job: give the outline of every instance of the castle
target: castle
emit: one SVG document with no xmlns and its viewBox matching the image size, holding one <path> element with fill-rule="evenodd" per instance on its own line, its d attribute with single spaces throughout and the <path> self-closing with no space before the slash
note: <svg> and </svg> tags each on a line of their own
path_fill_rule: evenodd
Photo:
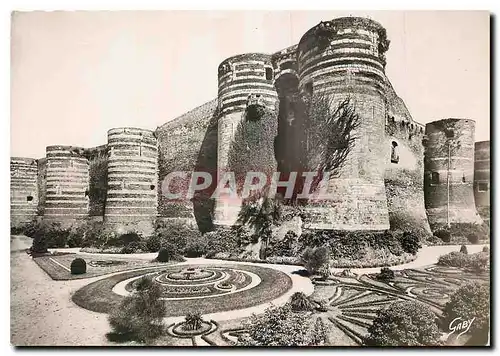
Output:
<svg viewBox="0 0 500 356">
<path fill-rule="evenodd" d="M 258 150 L 257 156 L 272 156 L 269 165 L 280 172 L 291 172 L 297 167 L 297 157 L 306 162 L 315 158 L 307 154 L 307 135 L 297 112 L 301 98 L 320 93 L 329 98 L 332 109 L 349 97 L 360 119 L 354 144 L 337 176 L 329 179 L 329 190 L 335 198 L 326 203 L 312 202 L 305 207 L 311 218 L 303 223 L 305 228 L 343 230 L 387 230 L 393 222 L 403 221 L 428 232 L 444 224 L 468 222 L 479 223 L 489 219 L 489 141 L 474 143 L 475 121 L 464 119 L 445 119 L 423 125 L 413 120 L 403 101 L 396 93 L 385 73 L 385 54 L 389 47 L 386 30 L 374 20 L 355 17 L 344 17 L 318 24 L 303 35 L 298 44 L 272 54 L 249 53 L 227 58 L 218 67 L 218 97 L 153 130 L 134 128 L 114 128 L 108 131 L 108 143 L 97 147 L 48 146 L 44 159 L 11 157 L 11 220 L 13 226 L 19 226 L 35 218 L 71 224 L 89 219 L 101 221 L 119 230 L 133 228 L 149 233 L 155 220 L 181 219 L 197 223 L 202 231 L 235 224 L 240 203 L 230 205 L 220 199 L 210 200 L 204 193 L 191 200 L 171 201 L 164 196 L 162 182 L 171 171 L 203 171 L 215 174 L 231 169 L 231 157 L 244 158 L 240 153 L 235 154 L 233 148 L 242 138 L 237 129 L 247 120 L 247 111 L 258 106 L 270 114 L 254 127 L 258 135 L 248 150 Z"/>
</svg>

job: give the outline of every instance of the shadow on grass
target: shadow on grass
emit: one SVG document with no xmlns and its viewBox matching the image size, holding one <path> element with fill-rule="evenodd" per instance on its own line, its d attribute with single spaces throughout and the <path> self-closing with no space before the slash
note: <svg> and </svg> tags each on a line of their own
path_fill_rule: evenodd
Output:
<svg viewBox="0 0 500 356">
<path fill-rule="evenodd" d="M 133 333 L 122 333 L 110 332 L 106 334 L 106 336 L 107 340 L 114 343 L 120 343 L 135 342 L 139 342 L 137 339 L 136 335 Z"/>
<path fill-rule="evenodd" d="M 302 277 L 310 277 L 310 273 L 305 269 L 301 269 L 299 270 L 298 270 L 291 272 L 291 274 L 298 275 Z"/>
</svg>

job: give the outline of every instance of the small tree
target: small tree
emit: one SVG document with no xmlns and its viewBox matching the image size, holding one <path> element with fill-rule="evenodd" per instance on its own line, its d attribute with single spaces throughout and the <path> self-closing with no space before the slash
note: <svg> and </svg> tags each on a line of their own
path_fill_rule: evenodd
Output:
<svg viewBox="0 0 500 356">
<path fill-rule="evenodd" d="M 295 292 L 291 297 L 289 302 L 291 306 L 293 311 L 310 311 L 314 309 L 314 306 L 306 295 L 302 292 Z"/>
<path fill-rule="evenodd" d="M 368 346 L 432 346 L 438 344 L 440 333 L 438 327 L 436 315 L 425 305 L 419 302 L 411 301 L 398 301 L 393 303 L 387 308 L 379 310 L 372 324 L 368 329 L 368 335 L 364 342 Z"/>
<path fill-rule="evenodd" d="M 467 255 L 468 253 L 468 251 L 467 246 L 463 245 L 462 245 L 460 249 L 460 252 Z"/>
<path fill-rule="evenodd" d="M 315 248 L 309 248 L 311 247 L 306 248 L 302 256 L 302 261 L 304 265 L 308 272 L 312 275 L 316 273 L 325 265 L 329 265 L 329 248 L 326 246 L 322 246 Z"/>
<path fill-rule="evenodd" d="M 200 312 L 193 312 L 195 313 L 190 313 L 186 315 L 185 320 L 184 327 L 183 325 L 184 330 L 190 330 L 192 331 L 200 329 L 202 326 L 203 320 L 201 316 Z"/>
<path fill-rule="evenodd" d="M 442 228 L 444 229 L 439 229 L 433 234 L 444 242 L 450 242 L 451 238 L 451 234 L 449 230 Z"/>
<path fill-rule="evenodd" d="M 422 247 L 420 243 L 419 238 L 416 234 L 412 234 L 411 232 L 405 231 L 400 239 L 401 246 L 405 252 L 410 253 L 413 255 L 417 254 L 418 250 Z"/>
<path fill-rule="evenodd" d="M 394 271 L 387 267 L 382 267 L 381 270 L 380 274 L 377 275 L 377 279 L 381 280 L 385 280 L 385 281 L 394 279 L 395 275 Z"/>
<path fill-rule="evenodd" d="M 490 312 L 490 294 L 489 285 L 485 283 L 469 282 L 463 285 L 451 295 L 450 300 L 446 305 L 444 309 L 445 328 L 456 318 L 460 318 L 462 320 L 470 320 L 475 318 L 469 330 L 472 333 L 479 331 L 488 325 Z"/>
<path fill-rule="evenodd" d="M 157 283 L 150 283 L 147 287 L 145 282 L 142 287 L 123 299 L 121 303 L 113 310 L 108 319 L 111 326 L 115 333 L 140 342 L 148 342 L 156 338 L 162 334 L 164 329 L 163 319 L 166 315 L 166 306 L 164 301 L 160 299 L 162 293 L 162 289 Z"/>
</svg>

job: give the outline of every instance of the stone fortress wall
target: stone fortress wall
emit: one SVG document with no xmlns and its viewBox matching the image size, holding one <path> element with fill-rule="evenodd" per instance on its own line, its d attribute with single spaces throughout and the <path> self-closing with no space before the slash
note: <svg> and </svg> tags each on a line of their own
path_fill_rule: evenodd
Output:
<svg viewBox="0 0 500 356">
<path fill-rule="evenodd" d="M 304 223 L 304 227 L 315 229 L 356 230 L 383 230 L 394 224 L 407 223 L 427 231 L 447 222 L 482 222 L 474 206 L 484 218 L 489 214 L 489 141 L 477 143 L 474 150 L 474 121 L 462 119 L 446 119 L 423 125 L 415 121 L 385 74 L 385 53 L 390 48 L 385 29 L 376 22 L 366 18 L 346 17 L 320 23 L 305 33 L 298 44 L 272 54 L 248 53 L 227 58 L 218 67 L 218 97 L 151 131 L 137 128 L 119 128 L 108 130 L 108 144 L 88 149 L 65 146 L 48 146 L 45 158 L 37 159 L 11 157 L 11 212 L 13 225 L 25 223 L 35 217 L 59 221 L 77 221 L 88 217 L 103 221 L 119 230 L 133 227 L 148 233 L 156 219 L 183 219 L 188 222 L 196 222 L 202 231 L 235 223 L 241 201 L 211 200 L 213 185 L 190 200 L 169 200 L 164 197 L 163 179 L 173 171 L 209 172 L 215 179 L 228 169 L 231 151 L 239 125 L 247 120 L 248 109 L 263 107 L 273 119 L 271 131 L 275 130 L 274 153 L 278 171 L 284 173 L 302 170 L 313 157 L 303 154 L 307 139 L 299 114 L 304 97 L 317 94 L 329 97 L 333 110 L 344 98 L 350 98 L 360 118 L 355 144 L 338 176 L 330 179 L 332 201 L 325 203 L 310 203 L 306 208 L 312 218 Z M 446 148 L 451 141 L 455 145 L 449 158 Z M 450 127 L 456 136 L 451 139 L 447 136 Z"/>
</svg>

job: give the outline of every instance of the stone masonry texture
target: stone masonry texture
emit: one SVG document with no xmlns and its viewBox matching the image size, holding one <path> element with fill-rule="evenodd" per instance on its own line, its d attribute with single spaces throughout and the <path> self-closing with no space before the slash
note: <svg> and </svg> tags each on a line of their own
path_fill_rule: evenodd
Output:
<svg viewBox="0 0 500 356">
<path fill-rule="evenodd" d="M 346 17 L 322 22 L 307 31 L 297 44 L 271 54 L 249 53 L 236 55 L 222 61 L 218 68 L 218 94 L 216 98 L 152 130 L 140 128 L 113 128 L 108 131 L 108 142 L 97 147 L 48 146 L 44 157 L 38 159 L 11 157 L 11 214 L 13 227 L 35 219 L 70 222 L 86 219 L 100 220 L 117 231 L 140 230 L 145 236 L 151 233 L 155 221 L 172 219 L 198 225 L 201 232 L 235 224 L 242 204 L 242 200 L 212 199 L 211 195 L 221 175 L 239 163 L 238 173 L 257 169 L 276 170 L 284 176 L 291 172 L 305 170 L 316 157 L 307 156 L 308 136 L 303 117 L 304 101 L 315 95 L 327 96 L 332 111 L 348 97 L 360 119 L 353 147 L 337 175 L 329 179 L 329 199 L 309 199 L 305 208 L 309 213 L 302 223 L 306 229 L 357 230 L 374 231 L 405 227 L 428 232 L 448 222 L 481 222 L 489 219 L 490 174 L 489 169 L 489 141 L 474 143 L 474 121 L 463 119 L 444 119 L 423 125 L 415 121 L 385 74 L 386 59 L 389 43 L 386 31 L 379 23 L 366 18 Z M 186 191 L 191 172 L 207 172 L 214 178 L 212 184 L 189 199 L 166 199 L 165 190 Z M 188 177 L 165 184 L 166 178 L 171 172 L 186 172 Z"/>
</svg>

